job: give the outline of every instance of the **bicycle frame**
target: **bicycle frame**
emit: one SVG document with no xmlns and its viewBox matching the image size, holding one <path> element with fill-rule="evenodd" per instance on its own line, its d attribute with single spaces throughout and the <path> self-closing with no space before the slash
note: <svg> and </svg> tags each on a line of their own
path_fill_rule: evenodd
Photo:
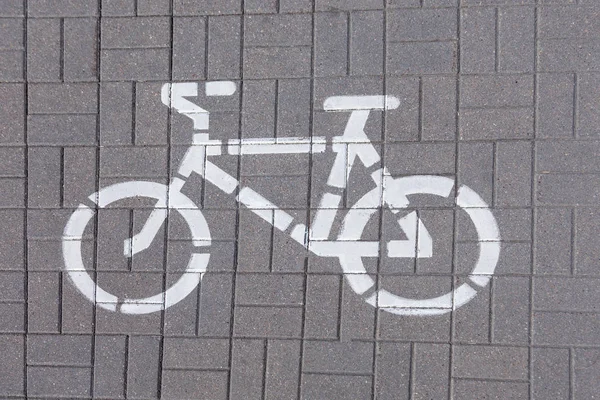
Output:
<svg viewBox="0 0 600 400">
<path fill-rule="evenodd" d="M 302 246 L 319 256 L 328 257 L 338 257 L 345 255 L 379 257 L 380 241 L 357 241 L 355 235 L 343 235 L 336 240 L 328 240 L 331 232 L 351 170 L 358 158 L 366 168 L 371 168 L 370 175 L 381 195 L 377 206 L 382 207 L 385 183 L 389 175 L 386 169 L 379 166 L 380 156 L 363 130 L 372 110 L 388 110 L 397 108 L 401 102 L 393 96 L 337 96 L 328 98 L 323 105 L 326 111 L 351 112 L 343 134 L 328 141 L 323 137 L 297 138 L 259 138 L 220 140 L 211 140 L 207 132 L 209 125 L 209 112 L 183 98 L 197 95 L 197 84 L 193 83 L 164 84 L 162 91 L 162 101 L 193 120 L 195 130 L 201 132 L 194 134 L 192 144 L 185 154 L 176 174 L 169 186 L 169 193 L 180 191 L 193 171 L 226 193 L 231 194 L 238 190 L 236 200 L 278 230 L 289 235 Z M 302 223 L 295 223 L 292 216 L 249 187 L 241 185 L 239 181 L 212 163 L 208 158 L 226 153 L 230 155 L 306 154 L 324 152 L 328 145 L 337 154 L 326 184 L 332 189 L 321 196 L 318 209 L 309 229 Z M 155 208 L 140 232 L 124 243 L 124 255 L 130 256 L 149 247 L 166 217 L 166 210 Z M 392 257 L 431 257 L 430 235 L 422 227 L 425 246 L 420 251 L 409 241 L 388 241 L 388 255 Z M 236 89 L 233 82 L 207 82 L 208 95 L 232 95 Z M 199 246 L 209 238 L 192 238 Z M 168 207 L 178 207 L 176 203 Z"/>
</svg>

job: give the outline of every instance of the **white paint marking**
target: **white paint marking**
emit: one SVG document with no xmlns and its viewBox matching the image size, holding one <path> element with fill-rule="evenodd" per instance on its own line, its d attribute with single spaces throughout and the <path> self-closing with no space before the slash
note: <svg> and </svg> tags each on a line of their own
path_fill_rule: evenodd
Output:
<svg viewBox="0 0 600 400">
<path fill-rule="evenodd" d="M 239 183 L 235 178 L 228 174 L 224 171 L 211 162 L 207 161 L 206 164 L 206 169 L 204 177 L 209 181 L 228 194 L 233 193 L 237 187 Z"/>
<path fill-rule="evenodd" d="M 233 95 L 236 91 L 236 84 L 231 81 L 210 81 L 205 83 L 205 92 L 206 96 L 228 96 Z"/>
<path fill-rule="evenodd" d="M 390 240 L 387 245 L 388 257 L 421 258 L 429 258 L 433 256 L 433 241 L 431 236 L 420 219 L 414 211 L 399 219 L 398 222 L 406 235 L 408 240 Z"/>
<path fill-rule="evenodd" d="M 299 138 L 291 137 L 289 138 L 259 138 L 237 139 L 230 139 L 227 143 L 228 154 L 232 155 L 253 154 L 291 154 L 314 153 L 320 153 L 325 151 L 326 147 L 326 141 L 324 137 L 304 138 Z"/>
<path fill-rule="evenodd" d="M 333 224 L 341 201 L 341 196 L 329 193 L 325 193 L 322 197 L 319 207 L 311 225 L 310 240 L 326 240 L 329 236 Z"/>
<path fill-rule="evenodd" d="M 325 111 L 340 111 L 363 110 L 389 110 L 397 108 L 400 104 L 399 99 L 393 96 L 374 95 L 376 96 L 333 96 L 326 99 L 323 106 Z"/>
</svg>

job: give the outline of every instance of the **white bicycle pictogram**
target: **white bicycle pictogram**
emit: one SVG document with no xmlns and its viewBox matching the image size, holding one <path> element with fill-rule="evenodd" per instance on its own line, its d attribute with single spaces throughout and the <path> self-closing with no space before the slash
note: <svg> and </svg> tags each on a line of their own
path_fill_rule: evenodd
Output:
<svg viewBox="0 0 600 400">
<path fill-rule="evenodd" d="M 81 203 L 73 213 L 64 229 L 62 245 L 66 271 L 71 281 L 86 298 L 103 309 L 130 314 L 143 314 L 161 311 L 178 303 L 197 287 L 207 269 L 211 242 L 210 230 L 201 210 L 180 191 L 193 171 L 226 193 L 235 196 L 237 201 L 317 256 L 338 258 L 345 277 L 353 291 L 373 307 L 398 315 L 435 315 L 449 312 L 467 303 L 477 295 L 477 289 L 487 286 L 493 274 L 500 254 L 500 235 L 496 221 L 488 206 L 474 190 L 463 184 L 454 191 L 454 204 L 469 215 L 478 235 L 479 255 L 468 280 L 444 295 L 426 299 L 405 298 L 378 287 L 377 283 L 367 272 L 362 259 L 382 256 L 380 248 L 387 257 L 429 258 L 433 253 L 433 239 L 414 210 L 401 217 L 400 211 L 408 207 L 410 194 L 428 194 L 448 198 L 454 189 L 455 180 L 444 176 L 424 175 L 393 177 L 384 166 L 380 166 L 380 156 L 364 131 L 370 112 L 396 109 L 401 104 L 397 98 L 388 95 L 337 96 L 326 98 L 323 107 L 326 112 L 350 112 L 344 133 L 328 140 L 324 137 L 294 138 L 210 140 L 209 135 L 209 112 L 185 98 L 198 95 L 198 83 L 168 83 L 163 85 L 161 96 L 163 103 L 193 120 L 194 133 L 193 140 L 178 169 L 168 185 L 145 181 L 129 181 L 108 186 L 89 196 L 93 208 Z M 117 201 L 136 197 L 150 198 L 157 201 L 141 231 L 124 241 L 123 256 L 130 257 L 150 247 L 171 210 L 178 212 L 188 225 L 194 250 L 186 268 L 179 279 L 165 291 L 145 298 L 120 298 L 104 290 L 93 280 L 82 259 L 82 238 L 86 227 L 97 211 Z M 229 156 L 307 153 L 322 153 L 328 150 L 335 152 L 335 160 L 327 180 L 330 191 L 322 194 L 317 211 L 309 226 L 295 221 L 292 216 L 208 160 L 226 152 Z M 337 237 L 333 238 L 331 233 L 352 168 L 358 158 L 367 169 L 376 187 L 362 196 L 347 212 Z M 361 240 L 364 229 L 371 216 L 385 205 L 398 217 L 397 221 L 406 235 L 407 240 L 371 241 Z M 227 96 L 236 93 L 236 83 L 228 81 L 206 82 L 205 91 L 207 96 Z"/>
</svg>

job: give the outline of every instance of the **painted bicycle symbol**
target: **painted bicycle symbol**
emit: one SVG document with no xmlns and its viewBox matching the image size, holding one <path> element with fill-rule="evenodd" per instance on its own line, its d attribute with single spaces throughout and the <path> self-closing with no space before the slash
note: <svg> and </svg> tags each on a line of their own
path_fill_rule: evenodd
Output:
<svg viewBox="0 0 600 400">
<path fill-rule="evenodd" d="M 414 210 L 403 216 L 400 211 L 408 207 L 410 195 L 427 194 L 448 198 L 453 191 L 455 180 L 444 176 L 424 175 L 393 177 L 385 167 L 380 167 L 380 156 L 364 131 L 370 112 L 396 109 L 401 104 L 396 97 L 384 95 L 328 97 L 323 104 L 326 112 L 350 112 L 343 134 L 329 139 L 322 137 L 296 138 L 211 140 L 209 136 L 209 112 L 185 98 L 198 95 L 198 83 L 167 83 L 162 86 L 161 98 L 163 103 L 193 120 L 194 134 L 193 141 L 169 185 L 145 181 L 129 181 L 108 186 L 89 196 L 95 207 L 80 204 L 71 216 L 64 230 L 62 245 L 66 271 L 71 281 L 85 297 L 103 309 L 130 314 L 143 314 L 161 311 L 178 303 L 197 287 L 206 271 L 210 256 L 211 234 L 202 212 L 181 190 L 193 171 L 226 193 L 236 197 L 237 201 L 317 256 L 337 258 L 352 290 L 371 306 L 399 315 L 433 315 L 447 313 L 467 303 L 477 295 L 477 288 L 486 287 L 493 274 L 500 254 L 500 236 L 496 221 L 488 206 L 475 191 L 463 184 L 455 190 L 454 203 L 470 217 L 478 235 L 479 255 L 468 280 L 442 296 L 425 299 L 405 298 L 378 287 L 374 279 L 368 275 L 363 260 L 367 258 L 386 257 L 430 258 L 434 254 L 432 237 Z M 123 242 L 123 256 L 130 257 L 150 247 L 171 210 L 181 214 L 189 229 L 194 250 L 181 277 L 164 292 L 145 298 L 120 298 L 104 290 L 94 281 L 84 265 L 82 257 L 82 238 L 86 227 L 97 211 L 117 201 L 136 197 L 149 198 L 156 201 L 152 212 L 139 232 Z M 322 153 L 329 150 L 335 152 L 335 160 L 327 180 L 329 191 L 322 194 L 317 211 L 309 227 L 295 221 L 292 216 L 208 160 L 226 152 L 229 156 L 307 153 Z M 331 233 L 351 171 L 358 159 L 367 169 L 376 187 L 362 196 L 348 211 L 336 237 Z M 384 242 L 360 240 L 371 215 L 387 206 L 394 214 L 407 239 Z M 233 81 L 205 82 L 206 96 L 227 96 L 235 93 L 237 87 Z"/>
</svg>

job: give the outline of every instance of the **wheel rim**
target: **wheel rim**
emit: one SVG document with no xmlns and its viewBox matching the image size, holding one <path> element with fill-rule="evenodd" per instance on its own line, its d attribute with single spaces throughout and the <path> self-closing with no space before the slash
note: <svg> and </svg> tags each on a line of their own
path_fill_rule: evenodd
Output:
<svg viewBox="0 0 600 400">
<path fill-rule="evenodd" d="M 125 298 L 121 300 L 116 296 L 102 289 L 92 278 L 83 263 L 81 252 L 81 246 L 83 234 L 88 223 L 96 212 L 86 205 L 80 204 L 76 211 L 71 216 L 64 230 L 62 243 L 65 268 L 71 281 L 75 286 L 88 300 L 102 308 L 111 311 L 119 311 L 126 314 L 145 314 L 160 311 L 180 302 L 197 287 L 201 280 L 209 261 L 209 254 L 199 251 L 192 253 L 187 266 L 178 281 L 163 292 L 148 297 L 135 299 Z M 155 182 L 133 181 L 111 185 L 88 197 L 101 209 L 118 200 L 135 197 L 144 197 L 156 199 L 158 207 L 167 207 L 167 186 Z M 206 246 L 210 245 L 210 233 L 205 219 L 201 212 L 189 198 L 179 192 L 174 191 L 168 194 L 169 207 L 180 213 L 186 222 L 192 235 L 192 241 L 195 247 Z"/>
<path fill-rule="evenodd" d="M 398 296 L 384 289 L 377 289 L 375 281 L 368 275 L 360 256 L 340 256 L 339 260 L 346 277 L 353 291 L 362 296 L 367 303 L 390 313 L 400 315 L 437 315 L 447 313 L 465 304 L 475 297 L 478 291 L 468 283 L 464 283 L 444 295 L 427 299 L 414 299 Z M 475 226 L 478 235 L 479 251 L 479 257 L 472 272 L 469 276 L 471 282 L 480 287 L 485 287 L 493 274 L 499 257 L 500 245 L 500 237 L 496 221 L 487 205 L 478 194 L 467 186 L 462 185 L 457 192 L 456 204 L 468 214 Z M 346 238 L 353 236 L 358 241 L 357 232 L 362 233 L 367 223 L 373 214 L 377 210 L 381 189 L 378 187 L 364 195 L 350 210 L 346 216 L 339 236 Z M 410 180 L 418 183 L 420 178 L 419 193 L 439 195 L 439 186 L 443 183 L 447 185 L 451 181 L 453 187 L 454 181 L 446 177 L 421 175 L 395 179 L 396 184 L 403 180 Z"/>
</svg>

